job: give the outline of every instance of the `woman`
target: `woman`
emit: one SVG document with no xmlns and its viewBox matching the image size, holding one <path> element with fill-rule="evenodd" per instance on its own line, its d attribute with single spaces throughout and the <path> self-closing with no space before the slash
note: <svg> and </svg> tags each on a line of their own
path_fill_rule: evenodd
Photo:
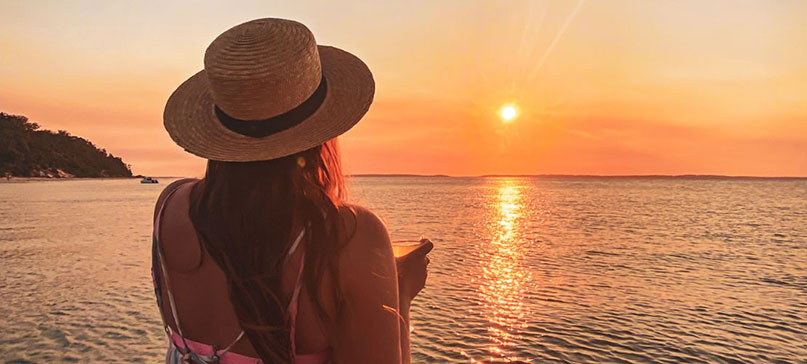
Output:
<svg viewBox="0 0 807 364">
<path fill-rule="evenodd" d="M 355 56 L 335 48 L 317 45 L 311 32 L 301 23 L 278 19 L 260 19 L 238 25 L 217 37 L 205 52 L 205 69 L 184 82 L 169 98 L 164 113 L 164 125 L 174 141 L 189 152 L 209 160 L 205 178 L 180 180 L 167 187 L 156 204 L 152 270 L 158 302 L 170 343 L 165 362 L 212 363 L 409 363 L 409 304 L 425 284 L 430 241 L 397 262 L 393 256 L 388 233 L 380 219 L 367 209 L 346 204 L 336 137 L 351 128 L 370 109 L 375 85 L 368 67 Z"/>
</svg>

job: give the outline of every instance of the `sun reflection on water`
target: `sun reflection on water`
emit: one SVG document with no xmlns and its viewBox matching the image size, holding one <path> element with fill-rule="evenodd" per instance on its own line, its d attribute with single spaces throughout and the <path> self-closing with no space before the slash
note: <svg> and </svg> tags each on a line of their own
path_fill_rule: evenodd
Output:
<svg viewBox="0 0 807 364">
<path fill-rule="evenodd" d="M 509 362 L 528 359 L 519 357 L 511 351 L 520 336 L 519 332 L 526 327 L 527 310 L 524 300 L 524 295 L 531 275 L 522 261 L 525 250 L 522 230 L 524 209 L 522 198 L 522 187 L 515 180 L 501 180 L 497 188 L 498 195 L 491 196 L 498 213 L 490 223 L 491 239 L 481 254 L 481 274 L 479 278 L 479 292 L 488 322 L 489 350 L 490 360 Z"/>
</svg>

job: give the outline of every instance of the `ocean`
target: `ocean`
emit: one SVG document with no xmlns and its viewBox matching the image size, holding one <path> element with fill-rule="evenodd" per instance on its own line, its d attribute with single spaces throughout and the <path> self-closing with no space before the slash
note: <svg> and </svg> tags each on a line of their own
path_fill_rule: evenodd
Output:
<svg viewBox="0 0 807 364">
<path fill-rule="evenodd" d="M 429 238 L 435 243 L 427 285 L 412 307 L 413 363 L 669 363 L 692 362 L 807 363 L 807 179 L 534 178 L 354 177 L 349 182 L 351 201 L 370 207 L 385 220 L 394 239 Z M 0 359 L 4 363 L 74 362 L 113 362 L 156 363 L 164 355 L 166 343 L 152 289 L 149 271 L 153 202 L 170 179 L 155 185 L 141 185 L 137 179 L 39 181 L 0 184 L 0 328 Z"/>
</svg>

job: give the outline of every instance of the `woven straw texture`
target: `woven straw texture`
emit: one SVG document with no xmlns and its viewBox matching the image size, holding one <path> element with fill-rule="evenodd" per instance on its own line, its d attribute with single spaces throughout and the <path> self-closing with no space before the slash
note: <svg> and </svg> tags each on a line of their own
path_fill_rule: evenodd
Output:
<svg viewBox="0 0 807 364">
<path fill-rule="evenodd" d="M 259 19 L 233 27 L 221 35 L 208 47 L 205 56 L 205 69 L 192 76 L 178 87 L 170 97 L 164 110 L 164 125 L 172 139 L 187 151 L 203 158 L 222 161 L 258 161 L 278 158 L 311 148 L 344 133 L 357 123 L 368 110 L 374 95 L 374 80 L 368 67 L 358 57 L 337 48 L 317 45 L 311 32 L 303 25 L 293 21 L 278 19 Z M 287 112 L 306 100 L 316 89 L 323 74 L 327 81 L 327 94 L 322 104 L 308 119 L 288 129 L 260 138 L 245 136 L 225 128 L 216 117 L 214 109 L 215 104 L 230 116 L 246 120 L 262 120 Z"/>
</svg>

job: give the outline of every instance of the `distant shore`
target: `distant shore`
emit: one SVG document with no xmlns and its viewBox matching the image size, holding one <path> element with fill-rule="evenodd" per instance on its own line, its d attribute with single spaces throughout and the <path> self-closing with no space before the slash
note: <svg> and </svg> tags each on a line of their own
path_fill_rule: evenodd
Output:
<svg viewBox="0 0 807 364">
<path fill-rule="evenodd" d="M 4 177 L 0 177 L 0 183 L 22 183 L 26 182 L 47 181 L 61 181 L 84 180 L 109 180 L 132 179 L 139 179 L 143 177 L 12 177 L 8 178 Z"/>
<path fill-rule="evenodd" d="M 352 174 L 347 177 L 456 177 L 452 176 L 440 174 L 433 174 L 429 175 L 423 174 Z"/>
<path fill-rule="evenodd" d="M 0 177 L 0 183 L 17 183 L 43 181 L 62 181 L 85 180 L 140 180 L 146 176 L 141 175 L 138 175 L 130 177 L 16 177 L 12 176 L 9 180 L 5 177 Z M 168 180 L 184 178 L 187 177 L 175 176 L 151 176 L 149 177 L 159 180 Z"/>
<path fill-rule="evenodd" d="M 701 175 L 580 175 L 545 174 L 531 175 L 510 175 L 504 174 L 500 175 L 492 174 L 488 175 L 466 176 L 454 176 L 438 174 L 431 175 L 411 174 L 352 174 L 347 177 L 376 178 L 528 178 L 551 179 L 669 179 L 692 180 L 807 180 L 807 176 L 803 177 L 799 177 L 785 176 L 781 177 L 747 176 Z M 135 176 L 131 177 L 12 177 L 8 179 L 4 177 L 0 177 L 0 183 L 17 183 L 43 181 L 99 180 L 107 180 L 130 179 L 136 180 L 144 177 L 142 176 Z M 153 176 L 158 180 L 164 179 L 168 180 L 173 179 L 188 178 L 180 176 Z"/>
<path fill-rule="evenodd" d="M 722 180 L 726 179 L 735 180 L 798 180 L 807 179 L 807 176 L 741 176 L 688 174 L 680 175 L 585 175 L 563 174 L 491 174 L 471 176 L 452 176 L 439 174 L 435 175 L 405 174 L 353 174 L 348 177 L 429 177 L 452 178 L 556 178 L 579 179 L 680 179 L 703 180 Z"/>
</svg>

